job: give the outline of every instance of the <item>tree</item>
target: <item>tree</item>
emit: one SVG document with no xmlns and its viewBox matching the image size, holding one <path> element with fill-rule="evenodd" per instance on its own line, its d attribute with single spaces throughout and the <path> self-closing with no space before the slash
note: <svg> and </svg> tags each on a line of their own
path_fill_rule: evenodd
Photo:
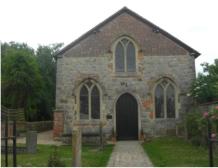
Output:
<svg viewBox="0 0 218 168">
<path fill-rule="evenodd" d="M 40 99 L 40 101 L 38 105 L 38 113 L 37 111 L 38 119 L 41 120 L 50 120 L 52 117 L 53 108 L 55 104 L 55 93 L 56 73 L 56 63 L 54 57 L 55 53 L 59 51 L 59 49 L 64 45 L 61 43 L 57 43 L 59 44 L 54 44 L 46 46 L 42 46 L 40 45 L 37 49 L 36 53 L 37 59 L 39 65 L 40 71 L 43 81 L 42 93 Z"/>
<path fill-rule="evenodd" d="M 36 109 L 38 102 L 40 95 L 41 97 L 42 80 L 36 58 L 34 55 L 34 50 L 27 45 L 28 44 L 11 42 L 12 43 L 4 43 L 2 46 L 2 100 L 2 104 L 9 108 L 24 108 L 25 116 L 26 120 L 32 121 L 36 119 Z"/>
<path fill-rule="evenodd" d="M 202 65 L 204 73 L 199 73 L 197 78 L 193 84 L 192 89 L 192 94 L 196 100 L 197 102 L 202 103 L 218 100 L 218 59 L 215 59 L 214 64 L 203 63 Z"/>
</svg>

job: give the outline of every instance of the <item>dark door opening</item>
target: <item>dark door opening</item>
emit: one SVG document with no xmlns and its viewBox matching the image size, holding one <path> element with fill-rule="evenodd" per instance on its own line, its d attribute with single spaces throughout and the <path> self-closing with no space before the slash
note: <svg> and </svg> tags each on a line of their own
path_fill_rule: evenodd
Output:
<svg viewBox="0 0 218 168">
<path fill-rule="evenodd" d="M 117 101 L 116 106 L 116 126 L 117 136 L 117 140 L 134 140 L 138 139 L 138 108 L 136 99 L 130 94 L 128 93 L 124 93 L 126 94 L 121 95 Z"/>
</svg>

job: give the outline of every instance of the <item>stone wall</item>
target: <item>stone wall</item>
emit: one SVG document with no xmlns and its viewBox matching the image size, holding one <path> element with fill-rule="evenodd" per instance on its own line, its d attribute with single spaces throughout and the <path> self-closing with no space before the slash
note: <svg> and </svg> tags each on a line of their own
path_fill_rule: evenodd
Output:
<svg viewBox="0 0 218 168">
<path fill-rule="evenodd" d="M 160 119 L 156 120 L 152 118 L 154 112 L 153 89 L 155 82 L 162 77 L 169 77 L 175 82 L 178 88 L 179 96 L 178 108 L 179 116 L 188 109 L 188 104 L 190 104 L 190 98 L 186 96 L 193 80 L 195 78 L 195 74 L 193 70 L 194 66 L 194 59 L 188 55 L 174 56 L 164 56 L 166 57 L 158 56 L 146 56 L 142 61 L 144 68 L 136 76 L 130 77 L 117 77 L 112 74 L 108 64 L 111 55 L 107 54 L 97 58 L 91 58 L 87 57 L 83 58 L 79 58 L 67 57 L 59 59 L 58 64 L 62 69 L 61 76 L 62 80 L 58 81 L 57 86 L 58 87 L 56 101 L 58 108 L 63 108 L 65 112 L 64 132 L 71 132 L 71 128 L 73 116 L 73 109 L 76 109 L 73 95 L 76 95 L 76 84 L 88 77 L 95 78 L 103 89 L 103 97 L 102 102 L 104 107 L 103 116 L 110 114 L 114 116 L 116 99 L 123 93 L 128 92 L 132 94 L 138 100 L 141 124 L 144 131 L 154 134 L 163 128 L 168 127 L 170 128 L 175 127 L 176 120 L 172 120 Z M 122 86 L 121 82 L 125 82 L 128 86 Z M 109 127 L 112 127 L 114 122 L 113 118 Z M 110 132 L 112 128 L 107 129 Z"/>
<path fill-rule="evenodd" d="M 53 127 L 53 121 L 36 121 L 34 122 L 26 122 L 26 126 L 27 130 L 35 131 L 40 132 L 51 130 Z"/>
<path fill-rule="evenodd" d="M 53 121 L 37 121 L 31 122 L 21 121 L 17 121 L 16 124 L 16 128 L 17 136 L 23 136 L 24 133 L 26 133 L 26 131 L 30 130 L 40 132 L 51 130 L 52 130 L 53 126 Z M 9 121 L 8 126 L 8 136 L 12 136 L 13 134 L 13 122 L 11 121 Z M 5 132 L 5 124 L 3 121 L 1 124 L 1 135 L 4 136 Z"/>
<path fill-rule="evenodd" d="M 139 132 L 142 128 L 146 134 L 154 136 L 166 133 L 168 129 L 173 129 L 180 120 L 191 104 L 191 98 L 186 96 L 195 77 L 195 58 L 189 54 L 186 50 L 160 33 L 154 33 L 151 28 L 133 17 L 124 13 L 101 28 L 98 33 L 92 34 L 78 44 L 74 46 L 58 58 L 57 65 L 56 100 L 56 108 L 64 110 L 64 119 L 63 134 L 70 134 L 72 131 L 72 122 L 78 114 L 78 102 L 76 99 L 78 96 L 78 87 L 85 79 L 90 78 L 96 81 L 100 86 L 102 90 L 101 111 L 103 118 L 106 122 L 104 129 L 107 137 L 110 137 L 113 128 L 116 129 L 115 122 L 115 104 L 120 95 L 127 92 L 133 95 L 136 99 L 138 103 L 139 123 Z M 178 114 L 178 118 L 174 119 L 154 119 L 154 88 L 157 81 L 162 78 L 167 78 L 175 82 L 178 95 L 178 100 L 176 107 Z M 114 73 L 113 42 L 122 35 L 126 35 L 134 40 L 137 46 L 137 73 L 121 75 Z M 54 124 L 63 122 L 63 117 L 54 115 L 55 119 Z M 99 128 L 92 127 L 85 130 L 87 131 L 97 131 Z M 106 120 L 106 114 L 112 114 L 112 119 Z"/>
</svg>

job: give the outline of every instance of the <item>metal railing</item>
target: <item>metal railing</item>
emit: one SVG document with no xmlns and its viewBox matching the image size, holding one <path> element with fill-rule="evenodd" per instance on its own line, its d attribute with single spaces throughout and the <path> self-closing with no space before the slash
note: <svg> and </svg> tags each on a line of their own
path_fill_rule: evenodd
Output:
<svg viewBox="0 0 218 168">
<path fill-rule="evenodd" d="M 12 140 L 13 144 L 12 144 L 13 166 L 14 167 L 18 166 L 17 165 L 17 161 L 16 154 L 17 154 L 16 147 L 16 140 L 17 136 L 16 121 L 19 120 L 23 120 L 24 118 L 23 110 L 21 109 L 9 109 L 3 106 L 1 106 L 1 123 L 3 127 L 1 129 L 3 128 L 2 133 L 3 131 L 3 137 L 1 137 L 1 139 L 4 143 L 4 146 L 1 146 L 4 148 L 5 160 L 5 166 L 8 167 L 8 160 L 9 146 L 8 141 L 11 140 Z M 12 125 L 13 130 L 13 134 L 11 135 L 9 135 L 8 128 L 9 130 L 9 125 L 12 120 L 13 126 Z"/>
<path fill-rule="evenodd" d="M 213 146 L 213 143 L 218 143 L 218 139 L 213 138 L 212 135 L 212 124 L 210 119 L 208 117 L 207 121 L 208 129 L 208 149 L 209 163 L 209 167 L 213 167 L 214 166 L 214 162 L 213 153 L 214 153 L 213 148 L 214 150 Z"/>
</svg>

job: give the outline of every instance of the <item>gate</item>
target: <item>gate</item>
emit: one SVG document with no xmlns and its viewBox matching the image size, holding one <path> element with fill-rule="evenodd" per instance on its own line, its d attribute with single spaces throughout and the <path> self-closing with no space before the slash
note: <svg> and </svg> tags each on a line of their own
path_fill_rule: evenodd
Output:
<svg viewBox="0 0 218 168">
<path fill-rule="evenodd" d="M 17 166 L 16 153 L 16 135 L 17 137 L 16 130 L 16 121 L 19 117 L 19 113 L 21 112 L 21 108 L 20 110 L 16 109 L 9 109 L 3 106 L 1 106 L 1 148 L 2 158 L 4 153 L 5 157 L 4 156 L 5 161 L 5 167 L 8 167 L 8 155 L 10 151 L 11 153 L 12 152 L 13 158 L 13 167 L 15 167 Z M 11 146 L 9 144 L 10 140 L 12 140 L 12 151 L 11 151 Z"/>
</svg>

